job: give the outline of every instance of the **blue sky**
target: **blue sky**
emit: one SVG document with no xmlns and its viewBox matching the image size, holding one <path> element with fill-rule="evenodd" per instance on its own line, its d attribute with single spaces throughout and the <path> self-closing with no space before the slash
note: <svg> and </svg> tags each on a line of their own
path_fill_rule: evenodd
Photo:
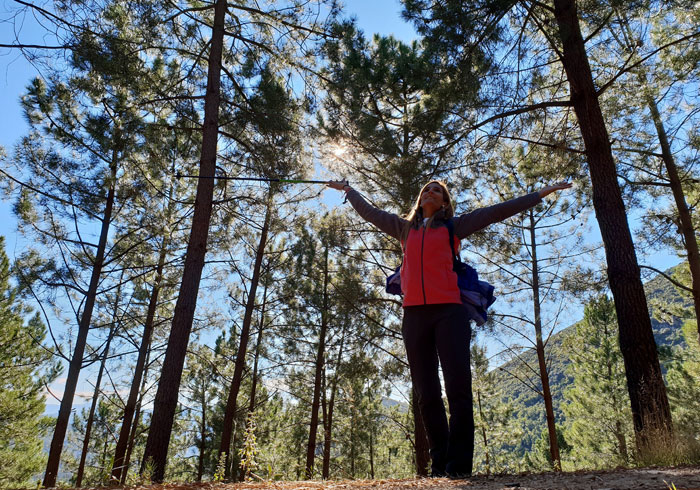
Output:
<svg viewBox="0 0 700 490">
<path fill-rule="evenodd" d="M 27 130 L 27 125 L 22 116 L 19 101 L 25 87 L 33 77 L 37 76 L 38 72 L 19 52 L 0 49 L 0 106 L 2 110 L 0 118 L 0 143 L 10 155 L 14 145 Z M 368 36 L 374 33 L 386 35 L 390 34 L 404 41 L 409 41 L 415 37 L 414 29 L 400 18 L 401 3 L 397 0 L 347 0 L 346 5 L 346 12 L 357 17 L 358 23 Z M 0 200 L 0 235 L 6 236 L 6 247 L 10 258 L 21 252 L 22 244 L 15 232 L 15 221 L 12 215 L 10 203 Z M 645 261 L 661 268 L 666 268 L 678 262 L 677 257 L 667 254 L 658 254 Z M 0 22 L 0 43 L 9 44 L 15 37 L 11 25 Z M 24 30 L 21 38 L 24 42 L 41 40 L 37 34 L 32 33 L 30 20 L 26 19 Z M 2 10 L 0 6 L 0 17 L 4 17 Z"/>
<path fill-rule="evenodd" d="M 39 74 L 36 68 L 26 61 L 20 52 L 0 48 L 0 144 L 10 155 L 14 145 L 26 132 L 28 127 L 22 115 L 19 100 L 30 80 Z M 360 26 L 368 36 L 373 33 L 389 34 L 408 42 L 416 36 L 412 27 L 400 18 L 401 3 L 397 0 L 347 0 L 345 9 L 348 14 L 356 16 Z M 17 246 L 22 246 L 17 241 L 15 230 L 16 226 L 9 202 L 0 200 L 0 235 L 6 236 L 6 246 L 11 257 Z M 32 19 L 26 18 L 22 21 L 21 42 L 43 42 L 38 30 L 34 29 Z M 0 44 L 9 44 L 15 37 L 13 25 L 0 22 Z M 0 17 L 4 17 L 3 12 L 4 4 L 0 9 Z"/>
<path fill-rule="evenodd" d="M 0 144 L 10 156 L 14 146 L 22 136 L 26 134 L 28 126 L 23 117 L 20 104 L 20 98 L 31 79 L 39 75 L 39 71 L 19 52 L 0 48 Z M 411 26 L 401 20 L 400 15 L 401 5 L 398 0 L 348 0 L 346 4 L 346 12 L 356 17 L 360 26 L 368 36 L 374 33 L 394 36 L 408 42 L 416 36 Z M 3 200 L 0 195 L 0 234 L 6 237 L 5 247 L 11 259 L 22 252 L 23 242 L 16 232 L 16 223 L 11 208 L 11 203 Z M 41 30 L 36 28 L 32 18 L 23 18 L 20 40 L 25 43 L 50 43 L 42 39 Z M 0 44 L 9 44 L 16 38 L 12 24 L 0 22 Z M 81 375 L 81 382 L 78 388 L 79 393 L 92 394 L 92 388 L 83 381 Z M 59 396 L 63 392 L 60 380 L 52 386 L 52 391 Z M 339 203 L 335 191 L 329 191 L 326 201 Z M 47 413 L 52 413 L 57 407 L 56 402 L 48 399 Z M 0 19 L 5 18 L 5 4 L 0 4 Z M 76 399 L 76 405 L 80 405 L 80 399 Z"/>
</svg>

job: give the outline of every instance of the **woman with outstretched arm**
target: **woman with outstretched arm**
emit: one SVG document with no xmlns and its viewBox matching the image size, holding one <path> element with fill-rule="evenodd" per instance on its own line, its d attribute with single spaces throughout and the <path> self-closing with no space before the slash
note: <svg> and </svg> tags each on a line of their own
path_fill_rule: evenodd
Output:
<svg viewBox="0 0 700 490">
<path fill-rule="evenodd" d="M 474 444 L 474 428 L 471 385 L 470 348 L 471 328 L 457 283 L 457 275 L 453 270 L 453 253 L 449 241 L 448 220 L 452 220 L 455 245 L 454 250 L 459 250 L 460 240 L 490 225 L 504 220 L 536 205 L 547 194 L 572 187 L 570 183 L 562 182 L 544 187 L 538 191 L 494 205 L 478 209 L 455 217 L 453 205 L 447 186 L 439 181 L 430 181 L 422 189 L 414 206 L 405 218 L 379 209 L 371 205 L 345 181 L 330 181 L 326 184 L 331 188 L 344 191 L 348 200 L 362 218 L 401 242 L 403 259 L 400 275 L 403 298 L 402 334 L 407 354 L 411 377 L 427 433 L 431 458 L 431 475 L 437 477 L 463 478 L 471 476 Z M 450 415 L 449 424 L 442 398 L 438 370 L 438 364 L 442 369 Z"/>
</svg>

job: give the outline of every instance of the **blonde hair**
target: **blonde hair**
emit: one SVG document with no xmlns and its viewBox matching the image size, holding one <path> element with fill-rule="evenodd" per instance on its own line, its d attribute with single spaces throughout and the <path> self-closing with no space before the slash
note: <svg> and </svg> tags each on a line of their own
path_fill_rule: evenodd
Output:
<svg viewBox="0 0 700 490">
<path fill-rule="evenodd" d="M 423 211 L 420 203 L 422 194 L 429 185 L 434 184 L 438 184 L 442 191 L 443 199 L 445 203 L 443 207 L 431 216 L 425 227 L 430 227 L 435 219 L 442 220 L 446 220 L 454 217 L 454 209 L 452 199 L 445 183 L 437 180 L 431 180 L 422 187 L 414 205 L 405 217 L 407 224 L 402 234 L 402 241 L 406 239 L 411 227 L 420 228 L 423 223 Z"/>
</svg>

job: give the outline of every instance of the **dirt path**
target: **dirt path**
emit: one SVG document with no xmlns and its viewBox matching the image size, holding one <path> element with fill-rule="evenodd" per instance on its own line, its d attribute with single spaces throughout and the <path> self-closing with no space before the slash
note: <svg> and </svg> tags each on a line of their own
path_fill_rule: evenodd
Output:
<svg viewBox="0 0 700 490">
<path fill-rule="evenodd" d="M 508 489 L 529 490 L 625 490 L 629 489 L 680 490 L 700 490 L 700 466 L 676 468 L 654 468 L 568 473 L 550 473 L 488 477 L 479 476 L 466 480 L 431 479 L 330 481 L 270 482 L 227 484 L 216 483 L 156 485 L 129 487 L 134 490 L 309 490 L 366 490 L 370 489 L 385 490 L 459 490 L 504 490 Z"/>
</svg>

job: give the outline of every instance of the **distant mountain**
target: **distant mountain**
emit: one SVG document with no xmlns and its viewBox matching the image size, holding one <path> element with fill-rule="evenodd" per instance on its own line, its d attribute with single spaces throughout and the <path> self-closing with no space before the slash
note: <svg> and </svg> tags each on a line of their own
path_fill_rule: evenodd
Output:
<svg viewBox="0 0 700 490">
<path fill-rule="evenodd" d="M 516 411 L 515 417 L 526 419 L 525 433 L 519 448 L 511 448 L 519 452 L 528 451 L 539 437 L 546 425 L 544 403 L 540 396 L 509 373 L 517 371 L 518 363 L 525 362 L 536 368 L 537 364 L 536 353 L 531 349 L 521 355 L 520 360 L 513 360 L 497 368 L 497 383 L 504 389 L 504 398 L 511 400 Z M 564 340 L 575 332 L 576 323 L 552 335 L 546 347 L 550 383 L 557 426 L 561 425 L 565 418 L 561 410 L 564 392 L 574 380 L 566 374 L 566 368 L 569 363 L 569 357 L 564 348 Z M 646 295 L 652 311 L 653 305 L 678 304 L 691 307 L 690 300 L 681 297 L 673 286 L 662 276 L 658 275 L 645 284 Z M 664 349 L 683 344 L 681 333 L 681 319 L 674 317 L 671 323 L 656 320 L 652 315 L 652 327 L 657 346 Z M 541 384 L 538 377 L 535 385 L 541 390 Z"/>
<path fill-rule="evenodd" d="M 407 413 L 410 408 L 408 404 L 402 401 L 398 401 L 394 399 L 387 397 L 382 397 L 381 403 L 384 408 L 391 409 L 398 406 L 399 412 L 403 413 Z"/>
</svg>

